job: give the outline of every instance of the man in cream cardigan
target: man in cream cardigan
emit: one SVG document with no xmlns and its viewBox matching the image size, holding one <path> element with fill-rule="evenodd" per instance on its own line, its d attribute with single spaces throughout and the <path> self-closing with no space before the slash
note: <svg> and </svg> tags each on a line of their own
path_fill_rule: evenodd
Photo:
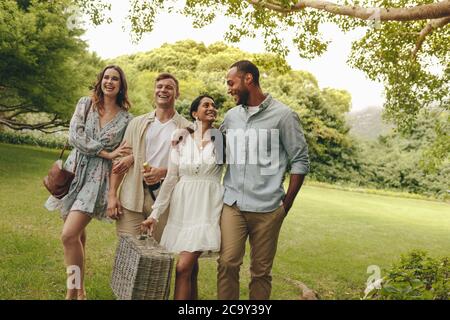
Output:
<svg viewBox="0 0 450 320">
<path fill-rule="evenodd" d="M 111 175 L 110 188 L 108 196 L 108 216 L 116 221 L 116 229 L 118 234 L 129 234 L 138 235 L 141 231 L 141 223 L 150 215 L 152 206 L 159 190 L 162 181 L 166 175 L 172 134 L 177 129 L 189 127 L 193 124 L 177 113 L 174 107 L 175 102 L 179 95 L 179 85 L 177 79 L 172 75 L 165 72 L 156 77 L 154 95 L 156 108 L 152 112 L 136 117 L 130 121 L 123 138 L 132 148 L 132 155 L 123 158 L 114 164 L 113 171 Z M 153 237 L 159 242 L 167 220 L 167 211 L 161 217 L 153 233 Z M 152 169 L 143 173 L 143 165 L 146 161 Z"/>
</svg>

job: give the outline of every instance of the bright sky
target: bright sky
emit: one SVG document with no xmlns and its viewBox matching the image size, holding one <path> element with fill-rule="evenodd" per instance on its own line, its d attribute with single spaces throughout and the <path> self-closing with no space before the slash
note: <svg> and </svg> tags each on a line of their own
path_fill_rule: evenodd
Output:
<svg viewBox="0 0 450 320">
<path fill-rule="evenodd" d="M 175 14 L 164 14 L 159 16 L 155 22 L 154 29 L 150 34 L 145 35 L 139 43 L 133 44 L 128 30 L 124 30 L 129 23 L 126 19 L 128 13 L 129 3 L 123 0 L 109 0 L 112 6 L 111 16 L 114 22 L 96 27 L 86 23 L 87 32 L 83 37 L 88 43 L 91 51 L 95 51 L 101 58 L 112 58 L 125 54 L 149 51 L 160 46 L 165 43 L 173 43 L 180 40 L 191 39 L 208 45 L 218 41 L 223 41 L 223 36 L 231 20 L 217 19 L 210 25 L 202 29 L 194 29 L 191 24 L 191 20 L 181 15 Z M 352 96 L 352 111 L 357 111 L 370 106 L 376 106 L 381 107 L 384 101 L 382 84 L 369 80 L 362 71 L 350 68 L 346 63 L 351 47 L 351 41 L 361 36 L 362 32 L 353 32 L 346 35 L 332 25 L 325 25 L 321 30 L 327 39 L 332 40 L 327 52 L 321 57 L 311 60 L 301 59 L 293 48 L 287 59 L 292 68 L 298 70 L 305 70 L 311 72 L 317 79 L 321 88 L 330 87 L 348 90 Z M 264 45 L 262 39 L 244 39 L 241 43 L 232 45 L 249 52 L 264 52 Z"/>
</svg>

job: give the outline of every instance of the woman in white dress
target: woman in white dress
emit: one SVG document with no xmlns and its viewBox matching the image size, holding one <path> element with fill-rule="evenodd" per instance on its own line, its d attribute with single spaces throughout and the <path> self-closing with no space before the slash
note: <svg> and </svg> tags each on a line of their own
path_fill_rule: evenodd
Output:
<svg viewBox="0 0 450 320">
<path fill-rule="evenodd" d="M 198 259 L 203 252 L 218 252 L 220 248 L 220 228 L 219 224 L 223 203 L 223 188 L 221 184 L 222 166 L 218 156 L 221 152 L 219 139 L 213 139 L 218 137 L 218 130 L 211 127 L 217 116 L 217 110 L 213 98 L 205 94 L 195 99 L 191 105 L 190 114 L 195 120 L 195 132 L 186 134 L 178 141 L 173 143 L 170 156 L 167 175 L 159 193 L 150 216 L 141 224 L 144 230 L 149 229 L 151 233 L 160 216 L 170 204 L 170 209 L 167 223 L 160 242 L 168 251 L 180 254 L 177 262 L 174 299 L 197 299 L 197 285 Z"/>
</svg>

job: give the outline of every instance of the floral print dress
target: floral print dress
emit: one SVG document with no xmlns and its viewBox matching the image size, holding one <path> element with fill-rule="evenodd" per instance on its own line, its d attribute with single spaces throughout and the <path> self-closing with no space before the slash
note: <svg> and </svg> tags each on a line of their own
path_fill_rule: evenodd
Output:
<svg viewBox="0 0 450 320">
<path fill-rule="evenodd" d="M 132 117 L 126 110 L 120 110 L 115 117 L 101 128 L 99 115 L 97 111 L 90 108 L 85 119 L 86 112 L 91 103 L 90 97 L 83 97 L 79 101 L 70 123 L 69 134 L 69 143 L 74 147 L 64 164 L 64 168 L 71 171 L 75 170 L 75 177 L 72 182 L 68 194 L 60 200 L 50 196 L 45 205 L 47 209 L 52 210 L 60 209 L 62 218 L 65 219 L 70 211 L 80 211 L 94 218 L 101 220 L 109 220 L 106 213 L 110 174 L 112 166 L 112 161 L 98 156 L 98 153 L 103 150 L 110 152 L 117 148 L 123 138 L 127 126 Z"/>
</svg>

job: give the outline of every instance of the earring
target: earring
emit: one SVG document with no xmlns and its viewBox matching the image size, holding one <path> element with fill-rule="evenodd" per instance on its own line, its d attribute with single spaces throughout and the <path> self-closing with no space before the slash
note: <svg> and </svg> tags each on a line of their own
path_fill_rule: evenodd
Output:
<svg viewBox="0 0 450 320">
<path fill-rule="evenodd" d="M 196 116 L 193 124 L 194 131 L 196 131 L 198 128 L 198 119 Z"/>
</svg>

